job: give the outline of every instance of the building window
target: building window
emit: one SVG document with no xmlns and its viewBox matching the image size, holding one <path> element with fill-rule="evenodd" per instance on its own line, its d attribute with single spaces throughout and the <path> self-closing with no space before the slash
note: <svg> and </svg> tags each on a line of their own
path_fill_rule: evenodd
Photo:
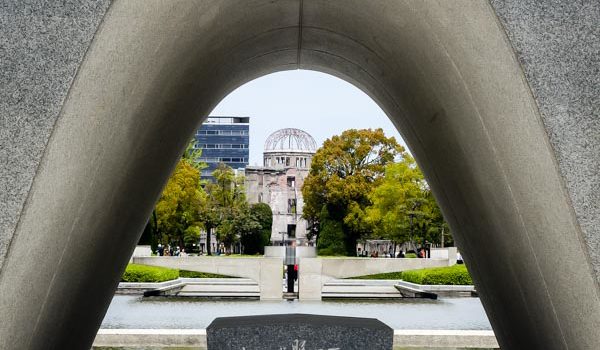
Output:
<svg viewBox="0 0 600 350">
<path fill-rule="evenodd" d="M 290 157 L 285 157 L 285 164 L 286 166 L 290 166 Z"/>
<path fill-rule="evenodd" d="M 248 131 L 246 130 L 198 130 L 196 134 L 197 135 L 212 135 L 231 136 L 244 136 L 248 135 Z"/>
<path fill-rule="evenodd" d="M 287 186 L 293 188 L 295 188 L 295 177 L 293 176 L 288 176 L 287 179 Z"/>
<path fill-rule="evenodd" d="M 288 213 L 291 214 L 296 214 L 296 199 L 288 199 Z"/>
<path fill-rule="evenodd" d="M 288 224 L 287 226 L 287 230 L 288 238 L 295 238 L 296 236 L 296 225 L 294 224 Z"/>
<path fill-rule="evenodd" d="M 261 191 L 258 196 L 258 203 L 262 203 L 263 201 L 263 194 Z"/>
</svg>

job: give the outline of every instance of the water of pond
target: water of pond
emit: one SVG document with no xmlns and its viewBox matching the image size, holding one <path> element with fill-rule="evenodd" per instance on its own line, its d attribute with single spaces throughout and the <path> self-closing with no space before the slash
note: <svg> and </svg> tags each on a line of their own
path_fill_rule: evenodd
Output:
<svg viewBox="0 0 600 350">
<path fill-rule="evenodd" d="M 303 301 L 279 301 L 273 302 L 253 300 L 204 300 L 181 298 L 144 298 L 136 296 L 117 295 L 113 299 L 101 327 L 106 328 L 145 328 L 200 329 L 205 328 L 217 317 L 269 314 L 297 313 L 376 318 L 395 329 L 441 329 L 464 330 L 490 330 L 491 326 L 478 298 L 444 298 L 437 300 L 416 299 L 351 301 L 345 300 L 309 302 Z"/>
<path fill-rule="evenodd" d="M 187 347 L 183 348 L 177 347 L 160 348 L 154 347 L 142 347 L 144 348 L 137 347 L 133 348 L 129 347 L 109 347 L 111 348 L 103 347 L 93 347 L 93 350 L 200 350 L 192 347 Z M 413 348 L 415 347 L 407 348 L 400 348 L 396 347 L 392 350 L 496 350 L 498 349 L 470 348 L 442 348 L 438 347 L 432 348 Z"/>
</svg>

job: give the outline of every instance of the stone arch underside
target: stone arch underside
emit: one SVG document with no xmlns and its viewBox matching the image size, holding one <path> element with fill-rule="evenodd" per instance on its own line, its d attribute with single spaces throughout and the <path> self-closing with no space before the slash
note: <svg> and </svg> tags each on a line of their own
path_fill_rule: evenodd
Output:
<svg viewBox="0 0 600 350">
<path fill-rule="evenodd" d="M 179 155 L 200 121 L 225 95 L 243 83 L 272 72 L 299 68 L 323 71 L 345 79 L 369 94 L 383 109 L 399 129 L 424 172 L 461 247 L 502 348 L 599 349 L 600 302 L 598 284 L 588 250 L 535 101 L 513 49 L 493 8 L 486 1 L 331 1 L 319 0 L 243 1 L 114 1 L 107 10 L 65 99 L 40 164 L 0 272 L 1 309 L 5 322 L 0 323 L 0 348 L 89 348 L 145 221 Z"/>
</svg>

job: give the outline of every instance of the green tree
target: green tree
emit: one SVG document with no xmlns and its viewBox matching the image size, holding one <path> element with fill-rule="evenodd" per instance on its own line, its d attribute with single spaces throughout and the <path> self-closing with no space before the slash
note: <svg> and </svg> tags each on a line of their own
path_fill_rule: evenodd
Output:
<svg viewBox="0 0 600 350">
<path fill-rule="evenodd" d="M 423 175 L 410 155 L 405 154 L 401 161 L 386 166 L 385 176 L 379 185 L 369 194 L 372 204 L 366 210 L 366 221 L 372 226 L 374 238 L 389 239 L 395 242 L 411 242 L 416 249 L 415 240 L 423 244 L 425 240 L 434 243 L 440 243 L 442 230 L 449 236 L 449 229 Z"/>
<path fill-rule="evenodd" d="M 185 242 L 184 232 L 191 226 L 198 224 L 198 208 L 204 206 L 206 201 L 206 195 L 200 186 L 200 174 L 198 169 L 187 159 L 181 159 L 175 169 L 168 181 L 155 208 L 157 229 L 162 235 L 161 239 L 162 243 L 175 243 L 183 247 Z"/>
<path fill-rule="evenodd" d="M 200 237 L 201 232 L 201 228 L 196 225 L 192 225 L 194 226 L 189 226 L 184 232 L 184 240 L 185 246 L 190 246 L 198 242 Z"/>
<path fill-rule="evenodd" d="M 320 236 L 323 228 L 331 225 L 323 223 L 322 215 L 324 206 L 329 214 L 328 220 L 340 223 L 342 228 L 345 251 L 347 255 L 354 255 L 356 243 L 358 239 L 370 233 L 369 223 L 364 220 L 365 216 L 364 210 L 372 203 L 368 195 L 382 180 L 386 165 L 392 162 L 398 157 L 405 154 L 404 148 L 398 144 L 393 137 L 387 138 L 381 129 L 364 129 L 360 130 L 352 129 L 325 141 L 323 145 L 316 153 L 312 160 L 310 172 L 303 186 L 302 191 L 305 203 L 303 215 L 310 223 L 319 223 Z"/>
<path fill-rule="evenodd" d="M 249 218 L 246 214 L 248 207 L 246 200 L 243 184 L 244 180 L 243 176 L 236 176 L 233 170 L 222 162 L 213 173 L 214 181 L 206 184 L 204 188 L 207 194 L 207 198 L 206 205 L 200 208 L 198 215 L 207 232 L 207 254 L 211 255 L 211 237 L 210 233 L 214 230 L 217 241 L 223 243 L 227 248 L 238 241 L 240 232 L 237 225 L 241 224 L 237 220 L 242 217 Z"/>
<path fill-rule="evenodd" d="M 201 149 L 194 149 L 195 140 L 192 140 L 188 145 L 174 171 L 171 175 L 149 219 L 140 242 L 146 244 L 150 243 L 154 251 L 159 243 L 175 243 L 181 245 L 186 244 L 185 232 L 192 225 L 198 225 L 197 208 L 206 204 L 206 196 L 200 182 L 200 171 L 206 167 L 205 163 L 197 161 L 201 155 Z"/>
<path fill-rule="evenodd" d="M 419 230 L 414 234 L 417 235 L 416 239 L 421 243 L 427 241 L 431 243 L 440 244 L 442 243 L 442 233 L 445 237 L 443 242 L 445 246 L 451 246 L 454 244 L 450 229 L 448 224 L 445 220 L 441 211 L 430 189 L 428 187 L 424 190 L 423 197 L 423 202 L 418 214 L 420 214 L 419 220 L 416 220 L 416 226 Z"/>
<path fill-rule="evenodd" d="M 344 233 L 342 223 L 339 221 L 332 219 L 327 210 L 326 206 L 324 206 L 321 212 L 319 226 L 320 224 L 317 246 L 318 255 L 342 256 L 347 254 Z"/>
<path fill-rule="evenodd" d="M 415 211 L 422 200 L 424 181 L 423 176 L 410 156 L 406 153 L 401 161 L 387 165 L 384 178 L 381 182 L 370 194 L 372 205 L 366 209 L 366 221 L 373 226 L 373 237 L 381 239 L 389 239 L 395 242 L 411 241 L 411 221 L 414 221 Z"/>
<path fill-rule="evenodd" d="M 241 227 L 248 227 L 240 235 L 242 244 L 244 248 L 244 252 L 247 254 L 264 254 L 264 246 L 268 245 L 270 241 L 272 225 L 272 211 L 268 204 L 264 203 L 257 203 L 250 206 L 249 214 L 250 216 L 249 220 L 250 224 L 248 225 L 241 225 Z M 256 226 L 251 226 L 251 221 L 253 221 L 259 224 Z"/>
</svg>

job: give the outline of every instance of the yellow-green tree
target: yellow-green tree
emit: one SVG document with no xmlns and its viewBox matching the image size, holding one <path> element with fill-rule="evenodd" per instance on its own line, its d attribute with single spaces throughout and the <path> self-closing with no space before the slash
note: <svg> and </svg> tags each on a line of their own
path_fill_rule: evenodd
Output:
<svg viewBox="0 0 600 350">
<path fill-rule="evenodd" d="M 206 207 L 206 195 L 200 186 L 200 173 L 198 167 L 192 163 L 191 159 L 182 158 L 178 163 L 173 173 L 167 183 L 155 208 L 157 229 L 161 234 L 161 239 L 162 243 L 176 243 L 184 247 L 185 239 L 185 233 L 189 227 L 198 225 L 199 221 L 198 213 L 200 208 Z"/>
<path fill-rule="evenodd" d="M 411 156 L 407 155 L 399 162 L 390 164 L 386 167 L 385 176 L 380 184 L 374 189 L 370 195 L 372 205 L 366 209 L 366 220 L 372 225 L 374 237 L 401 242 L 409 241 L 411 238 L 410 234 L 411 226 L 410 217 L 414 212 L 420 202 L 424 200 L 423 196 L 425 183 L 422 175 Z"/>
<path fill-rule="evenodd" d="M 442 231 L 449 236 L 449 229 L 423 175 L 411 155 L 405 155 L 400 161 L 386 166 L 385 176 L 379 185 L 375 187 L 370 195 L 371 204 L 366 210 L 366 220 L 372 228 L 374 238 L 387 239 L 400 243 L 405 242 L 413 242 L 418 241 L 423 244 L 425 240 L 435 243 L 440 243 Z M 447 242 L 451 243 L 451 237 Z"/>
<path fill-rule="evenodd" d="M 387 138 L 382 129 L 350 129 L 325 141 L 323 145 L 316 153 L 312 160 L 310 172 L 304 183 L 302 190 L 305 203 L 303 215 L 314 226 L 319 225 L 319 235 L 323 232 L 336 232 L 340 230 L 324 229 L 323 224 L 330 223 L 341 227 L 346 255 L 355 255 L 356 240 L 370 233 L 369 223 L 365 221 L 365 215 L 364 211 L 371 203 L 369 195 L 374 188 L 382 181 L 386 165 L 405 154 L 404 148 L 398 144 L 394 137 Z M 318 237 L 318 246 L 320 250 L 328 248 L 319 244 L 323 237 Z M 332 241 L 327 238 L 324 242 Z"/>
</svg>

